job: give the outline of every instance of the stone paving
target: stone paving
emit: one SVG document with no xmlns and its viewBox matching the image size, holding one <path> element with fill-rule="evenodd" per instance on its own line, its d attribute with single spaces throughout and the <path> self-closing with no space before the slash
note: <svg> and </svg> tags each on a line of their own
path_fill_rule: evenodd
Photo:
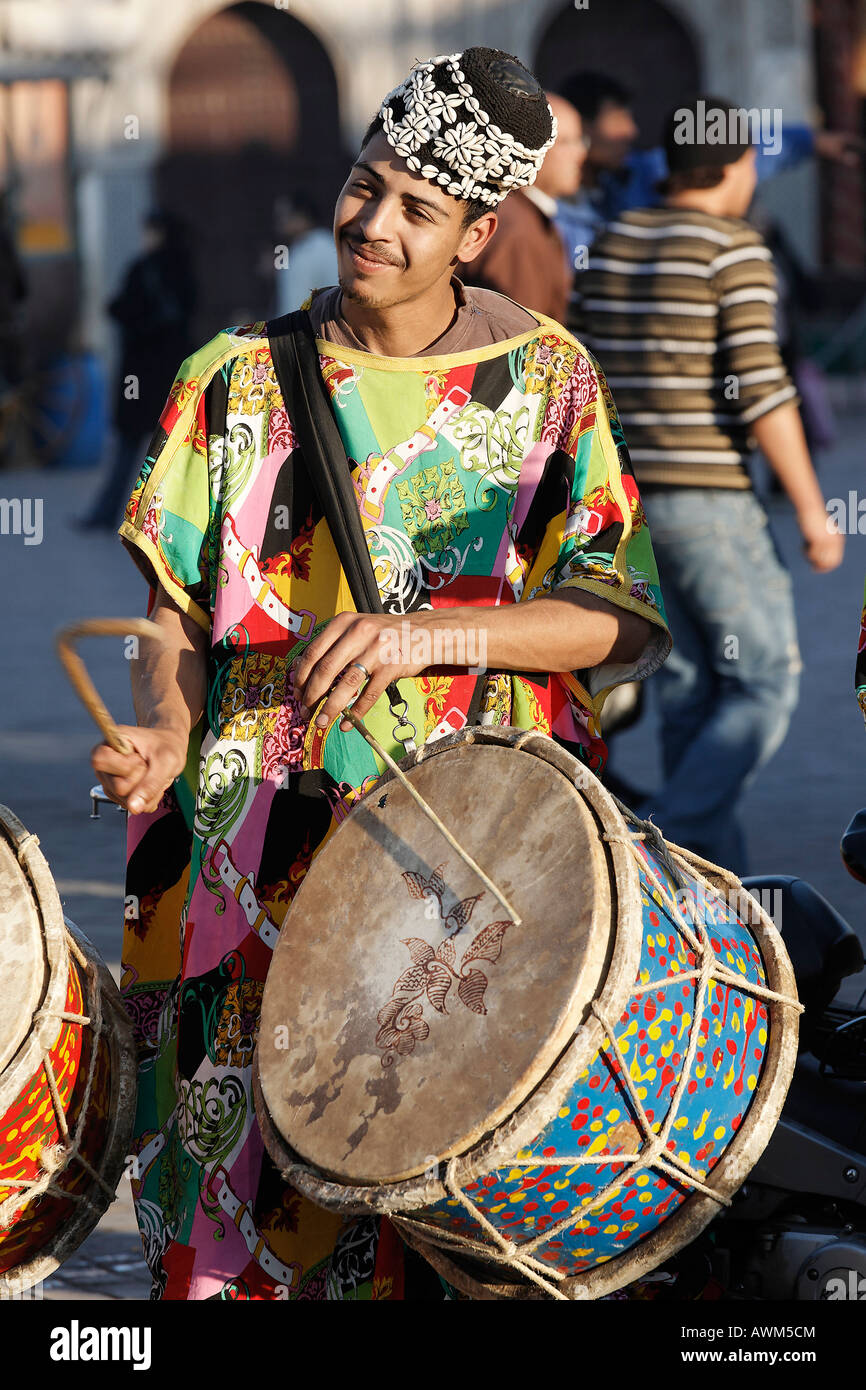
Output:
<svg viewBox="0 0 866 1390">
<path fill-rule="evenodd" d="M 115 536 L 71 530 L 71 519 L 84 511 L 95 482 L 93 473 L 0 472 L 0 497 L 44 498 L 44 537 L 41 545 L 26 545 L 22 536 L 0 534 L 0 590 L 6 597 L 6 658 L 0 665 L 0 797 L 38 837 L 57 881 L 66 912 L 91 938 L 118 975 L 121 937 L 125 818 L 109 806 L 96 821 L 89 819 L 88 790 L 95 780 L 87 760 L 97 734 L 65 680 L 53 651 L 53 633 L 64 623 L 87 616 L 143 614 L 147 587 Z M 774 522 L 795 580 L 805 670 L 801 703 L 784 746 L 748 796 L 745 811 L 755 869 L 803 874 L 834 902 L 866 940 L 866 890 L 847 876 L 838 857 L 838 837 L 851 815 L 866 801 L 866 732 L 853 695 L 852 677 L 866 558 L 866 538 L 850 536 L 844 566 L 831 576 L 813 576 L 801 557 L 794 522 L 785 503 L 773 503 Z M 44 1285 L 44 1297 L 52 1299 L 146 1299 L 150 1281 L 140 1254 L 128 1184 L 122 1181 L 117 1201 L 73 1258 Z M 128 673 L 121 639 L 100 639 L 82 649 L 96 684 L 118 722 L 132 720 Z M 846 414 L 839 443 L 821 463 L 827 497 L 844 497 L 863 484 L 862 443 L 866 412 Z M 650 787 L 658 774 L 651 715 L 618 740 L 614 765 L 633 782 Z"/>
<path fill-rule="evenodd" d="M 129 1183 L 122 1179 L 116 1201 L 102 1219 L 95 1231 L 43 1286 L 42 1295 L 45 1300 L 114 1300 L 149 1299 L 151 1284 L 150 1276 L 142 1258 L 141 1247 L 137 1232 Z"/>
</svg>

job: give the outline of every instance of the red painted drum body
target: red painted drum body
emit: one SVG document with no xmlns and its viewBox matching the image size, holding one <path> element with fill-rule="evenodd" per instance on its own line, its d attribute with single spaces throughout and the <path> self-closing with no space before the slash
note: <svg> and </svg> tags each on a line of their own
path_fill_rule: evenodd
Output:
<svg viewBox="0 0 866 1390">
<path fill-rule="evenodd" d="M 19 1293 L 50 1274 L 89 1234 L 113 1198 L 129 1148 L 135 1106 L 136 1070 L 131 1028 L 113 980 L 91 942 L 64 918 L 57 890 L 37 840 L 6 807 L 0 806 L 0 946 L 4 967 L 0 977 L 0 1292 Z"/>
<path fill-rule="evenodd" d="M 598 1297 L 639 1279 L 695 1237 L 729 1200 L 767 1144 L 781 1110 L 796 1058 L 798 1004 L 791 965 L 772 922 L 736 879 L 656 837 L 642 838 L 594 776 L 547 736 L 510 729 L 476 727 L 429 745 L 404 765 L 411 783 L 492 882 L 490 892 L 389 772 L 353 809 L 313 862 L 283 925 L 266 984 L 255 1068 L 256 1105 L 266 1142 L 285 1177 L 320 1204 L 337 1209 L 382 1212 L 453 1284 L 473 1297 Z"/>
</svg>

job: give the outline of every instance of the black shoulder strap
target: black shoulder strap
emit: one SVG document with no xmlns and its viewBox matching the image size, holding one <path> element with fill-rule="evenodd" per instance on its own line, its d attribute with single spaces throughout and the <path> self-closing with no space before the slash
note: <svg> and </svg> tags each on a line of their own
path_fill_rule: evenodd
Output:
<svg viewBox="0 0 866 1390">
<path fill-rule="evenodd" d="M 379 613 L 384 612 L 355 498 L 347 455 L 335 420 L 320 369 L 318 352 L 308 312 L 299 309 L 268 324 L 268 337 L 274 369 L 284 402 L 358 612 Z M 393 712 L 404 706 L 400 724 L 406 722 L 406 704 L 396 682 L 390 682 L 386 692 Z M 403 740 L 407 753 L 415 750 L 414 740 Z"/>
<path fill-rule="evenodd" d="M 268 324 L 268 337 L 275 371 L 291 422 L 328 526 L 358 612 L 383 613 L 383 608 L 354 494 L 347 456 L 331 407 L 320 369 L 318 353 L 309 316 L 306 311 L 298 310 Z"/>
<path fill-rule="evenodd" d="M 380 613 L 384 611 L 355 498 L 347 455 L 335 420 L 320 369 L 318 352 L 309 313 L 299 309 L 268 324 L 268 337 L 274 369 L 283 398 L 358 612 Z M 476 682 L 468 715 L 471 724 L 478 716 L 485 679 L 482 674 Z M 406 704 L 395 681 L 386 687 L 391 709 L 404 705 L 404 715 L 397 721 L 404 724 Z M 414 741 L 403 740 L 407 752 L 414 751 Z"/>
</svg>

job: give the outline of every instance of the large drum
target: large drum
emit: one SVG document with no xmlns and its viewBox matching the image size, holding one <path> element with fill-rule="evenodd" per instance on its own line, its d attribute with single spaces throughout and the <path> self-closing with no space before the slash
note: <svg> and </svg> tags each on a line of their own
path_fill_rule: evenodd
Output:
<svg viewBox="0 0 866 1390">
<path fill-rule="evenodd" d="M 89 1234 L 114 1197 L 129 1149 L 135 1106 L 136 1064 L 131 1028 L 113 980 L 93 945 L 63 915 L 56 886 L 36 840 L 7 807 L 0 806 L 0 1121 L 0 1296 L 20 1293 L 54 1271 Z"/>
<path fill-rule="evenodd" d="M 771 920 L 733 877 L 639 829 L 591 774 L 547 736 L 515 729 L 473 728 L 429 745 L 404 765 L 412 785 L 487 877 L 479 878 L 391 772 L 382 777 L 323 846 L 294 900 L 276 946 L 265 989 L 255 1069 L 256 1106 L 266 1143 L 285 1178 L 323 1207 L 390 1214 L 402 1234 L 456 1286 L 474 1297 L 598 1297 L 639 1279 L 695 1237 L 728 1202 L 770 1139 L 796 1062 L 798 1004 L 791 965 Z"/>
</svg>

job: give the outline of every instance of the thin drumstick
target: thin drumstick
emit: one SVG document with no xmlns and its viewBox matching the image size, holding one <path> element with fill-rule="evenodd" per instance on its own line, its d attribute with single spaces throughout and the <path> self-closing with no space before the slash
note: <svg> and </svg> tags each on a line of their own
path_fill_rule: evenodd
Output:
<svg viewBox="0 0 866 1390">
<path fill-rule="evenodd" d="M 132 745 L 121 735 L 108 710 L 98 693 L 81 658 L 73 648 L 82 637 L 99 636 L 133 636 L 153 638 L 160 641 L 164 640 L 163 630 L 150 619 L 137 618 L 100 618 L 86 619 L 66 626 L 55 634 L 56 650 L 72 686 L 103 735 L 105 742 L 117 752 L 127 755 L 135 751 Z"/>
</svg>

